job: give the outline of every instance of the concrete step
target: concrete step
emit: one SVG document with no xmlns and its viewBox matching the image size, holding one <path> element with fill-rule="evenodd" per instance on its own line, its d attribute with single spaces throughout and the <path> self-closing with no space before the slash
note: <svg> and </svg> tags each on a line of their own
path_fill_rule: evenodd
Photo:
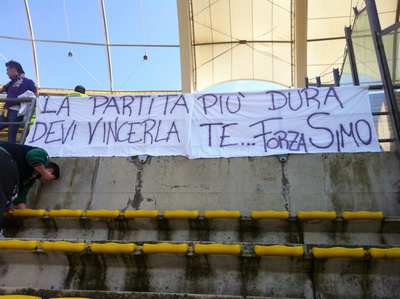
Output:
<svg viewBox="0 0 400 299">
<path fill-rule="evenodd" d="M 0 288 L 0 295 L 11 294 L 20 294 L 33 296 L 37 296 L 44 299 L 57 298 L 63 297 L 64 298 L 83 298 L 98 299 L 297 299 L 301 297 L 271 297 L 249 296 L 218 295 L 200 294 L 187 294 L 173 293 L 151 292 L 135 292 L 101 291 L 79 290 L 61 290 L 39 289 L 5 288 Z"/>
<path fill-rule="evenodd" d="M 292 155 L 284 163 L 275 157 L 189 160 L 183 157 L 149 157 L 144 162 L 137 158 L 78 158 L 58 159 L 62 172 L 62 179 L 42 186 L 33 193 L 28 206 L 49 209 L 117 209 L 117 216 L 100 219 L 88 215 L 64 219 L 42 214 L 39 219 L 23 219 L 18 229 L 6 233 L 22 238 L 63 239 L 93 241 L 128 241 L 137 243 L 153 241 L 179 241 L 186 242 L 203 240 L 231 243 L 243 241 L 243 253 L 239 255 L 188 254 L 143 254 L 140 248 L 129 254 L 93 253 L 85 249 L 81 252 L 61 252 L 0 250 L 0 288 L 43 290 L 52 294 L 79 295 L 105 299 L 108 294 L 122 294 L 112 298 L 152 298 L 160 293 L 167 298 L 196 298 L 192 293 L 209 299 L 220 295 L 229 298 L 243 298 L 248 296 L 302 298 L 397 298 L 400 281 L 399 259 L 355 258 L 316 258 L 309 252 L 312 246 L 352 245 L 367 248 L 399 244 L 399 229 L 397 219 L 353 220 L 345 219 L 341 211 L 356 210 L 384 211 L 386 216 L 400 216 L 400 207 L 398 199 L 400 168 L 399 156 L 395 153 L 382 154 Z M 227 219 L 206 218 L 202 211 L 194 218 L 177 219 L 167 217 L 163 211 L 154 218 L 142 219 L 125 219 L 118 216 L 127 209 L 153 209 L 161 211 L 172 209 L 227 209 L 240 211 L 240 217 Z M 255 244 L 300 244 L 305 251 L 305 256 L 259 256 L 250 253 Z M 252 219 L 251 211 L 267 209 L 288 210 L 291 217 L 283 219 Z M 323 219 L 300 219 L 296 213 L 307 210 L 335 210 L 339 214 Z"/>
<path fill-rule="evenodd" d="M 187 241 L 238 242 L 280 243 L 325 244 L 360 245 L 358 244 L 373 246 L 389 244 L 394 245 L 400 245 L 400 217 L 387 217 L 383 219 L 346 220 L 342 218 L 326 219 L 310 219 L 300 220 L 296 218 L 280 219 L 254 219 L 250 217 L 243 217 L 231 219 L 207 219 L 203 217 L 198 217 L 194 219 L 168 219 L 164 217 L 127 219 L 123 218 L 100 218 L 74 217 L 70 218 L 42 216 L 38 217 L 15 217 L 11 219 L 6 230 L 6 237 L 24 238 L 76 239 L 93 241 L 108 240 L 130 241 L 134 240 L 149 241 Z"/>
<path fill-rule="evenodd" d="M 138 241 L 139 246 L 124 254 L 112 254 L 103 248 L 99 253 L 94 253 L 78 244 L 73 247 L 62 244 L 61 249 L 54 246 L 35 245 L 29 250 L 0 250 L 0 288 L 8 287 L 17 288 L 34 288 L 59 290 L 133 291 L 138 292 L 208 294 L 236 296 L 243 296 L 315 298 L 358 298 L 366 296 L 384 298 L 396 298 L 400 282 L 400 254 L 398 248 L 391 259 L 384 259 L 378 250 L 365 255 L 365 248 L 349 248 L 326 251 L 316 251 L 314 246 L 299 246 L 304 249 L 304 254 L 299 254 L 290 250 L 288 256 L 278 256 L 276 251 L 265 257 L 254 251 L 254 243 L 240 243 L 241 254 L 234 250 L 218 256 L 214 251 L 196 253 L 196 244 L 190 243 L 186 248 L 177 250 L 170 247 L 160 246 L 158 251 L 151 247 L 146 250 L 145 245 Z"/>
</svg>

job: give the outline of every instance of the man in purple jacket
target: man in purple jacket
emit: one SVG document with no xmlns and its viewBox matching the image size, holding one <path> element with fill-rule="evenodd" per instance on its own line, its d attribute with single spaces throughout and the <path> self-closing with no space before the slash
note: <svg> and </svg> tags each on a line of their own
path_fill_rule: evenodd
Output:
<svg viewBox="0 0 400 299">
<path fill-rule="evenodd" d="M 26 77 L 23 69 L 20 63 L 12 60 L 6 63 L 7 73 L 11 81 L 5 85 L 0 89 L 0 93 L 2 92 L 6 92 L 9 99 L 14 99 L 29 90 L 33 92 L 37 96 L 37 89 L 34 82 Z M 20 104 L 10 100 L 6 101 L 4 109 L 0 118 L 0 122 L 21 122 L 24 116 L 18 116 Z M 14 125 L 0 124 L 0 131 L 8 126 L 8 142 L 12 143 L 16 143 L 16 137 L 19 125 Z"/>
</svg>

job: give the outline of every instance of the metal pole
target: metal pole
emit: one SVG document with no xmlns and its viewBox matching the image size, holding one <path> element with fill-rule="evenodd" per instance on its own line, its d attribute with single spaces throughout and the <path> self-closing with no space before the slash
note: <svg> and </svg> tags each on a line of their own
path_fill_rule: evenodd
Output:
<svg viewBox="0 0 400 299">
<path fill-rule="evenodd" d="M 335 86 L 340 86 L 340 73 L 338 68 L 333 68 L 333 74 L 334 82 Z"/>
<path fill-rule="evenodd" d="M 113 89 L 113 80 L 112 69 L 111 52 L 109 38 L 108 27 L 107 23 L 105 7 L 104 0 L 99 0 L 103 22 L 104 35 L 106 43 L 106 49 L 108 65 L 109 73 L 109 78 L 110 90 L 112 93 Z"/>
<path fill-rule="evenodd" d="M 359 13 L 357 6 L 354 6 L 353 8 L 354 16 L 357 17 Z"/>
<path fill-rule="evenodd" d="M 349 60 L 351 72 L 352 77 L 353 85 L 359 85 L 359 78 L 358 73 L 355 56 L 354 49 L 351 36 L 352 35 L 352 31 L 350 27 L 345 27 L 346 46 L 347 50 L 347 56 Z"/>
<path fill-rule="evenodd" d="M 376 54 L 381 77 L 388 106 L 390 110 L 392 118 L 394 132 L 396 137 L 397 143 L 398 144 L 400 138 L 399 123 L 400 125 L 399 114 L 398 109 L 392 83 L 389 69 L 388 64 L 385 53 L 381 33 L 381 28 L 380 24 L 377 10 L 375 0 L 365 0 L 369 23 Z"/>
<path fill-rule="evenodd" d="M 397 29 L 395 29 L 395 31 L 393 33 L 393 37 L 392 56 L 392 75 L 393 81 L 396 81 L 397 74 L 396 70 L 397 62 L 397 54 L 398 56 L 397 49 L 398 38 L 397 35 Z M 392 34 L 391 32 L 390 34 Z"/>
<path fill-rule="evenodd" d="M 294 40 L 294 54 L 295 62 L 294 66 L 295 72 L 295 87 L 302 87 L 304 77 L 307 76 L 307 22 L 308 4 L 308 0 L 299 0 L 294 2 L 294 31 L 295 35 Z"/>
<path fill-rule="evenodd" d="M 316 85 L 317 87 L 321 87 L 321 80 L 320 76 L 317 76 L 316 79 Z"/>
<path fill-rule="evenodd" d="M 307 77 L 304 78 L 305 86 L 307 89 L 309 86 L 309 78 Z"/>
<path fill-rule="evenodd" d="M 36 99 L 32 98 L 31 103 L 29 105 L 29 109 L 25 115 L 24 118 L 24 129 L 20 140 L 20 144 L 24 144 L 29 130 L 30 122 L 34 113 L 36 105 Z"/>
<path fill-rule="evenodd" d="M 393 48 L 392 67 L 392 81 L 396 81 L 397 74 L 396 70 L 397 58 L 398 53 L 397 48 L 398 39 L 397 32 L 398 34 L 398 29 L 395 29 L 393 33 Z M 397 23 L 399 22 L 400 10 L 400 1 L 398 0 L 397 3 L 395 19 L 395 23 Z"/>
<path fill-rule="evenodd" d="M 180 51 L 181 71 L 181 78 L 182 92 L 187 93 L 191 93 L 193 90 L 193 75 L 192 52 L 193 51 L 192 46 L 190 20 L 190 3 L 186 0 L 177 0 L 178 15 L 179 27 Z"/>
<path fill-rule="evenodd" d="M 36 47 L 35 38 L 33 30 L 32 21 L 29 6 L 28 0 L 24 0 L 25 9 L 28 25 L 30 35 L 31 39 L 32 49 L 33 60 L 35 71 L 35 78 L 37 86 L 38 87 L 40 87 L 40 81 L 38 65 L 37 60 L 37 56 Z"/>
</svg>

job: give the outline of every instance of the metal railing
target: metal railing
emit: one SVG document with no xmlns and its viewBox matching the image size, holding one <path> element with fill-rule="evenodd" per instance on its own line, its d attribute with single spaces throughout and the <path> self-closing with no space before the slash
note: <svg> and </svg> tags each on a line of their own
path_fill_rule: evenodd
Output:
<svg viewBox="0 0 400 299">
<path fill-rule="evenodd" d="M 28 103 L 27 109 L 26 110 L 23 115 L 23 120 L 18 122 L 7 122 L 9 121 L 1 122 L 0 120 L 0 125 L 16 125 L 20 128 L 22 127 L 23 129 L 22 134 L 19 141 L 20 144 L 24 144 L 25 141 L 28 134 L 29 130 L 30 123 L 35 110 L 36 100 L 36 98 L 0 98 L 0 103 L 3 103 L 11 101 L 16 104 L 27 103 Z M 5 108 L 0 109 L 3 110 L 7 108 Z"/>
</svg>

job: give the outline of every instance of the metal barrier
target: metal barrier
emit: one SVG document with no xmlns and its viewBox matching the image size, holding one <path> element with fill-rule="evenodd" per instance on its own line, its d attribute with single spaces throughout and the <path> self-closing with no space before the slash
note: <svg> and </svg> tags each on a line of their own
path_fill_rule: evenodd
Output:
<svg viewBox="0 0 400 299">
<path fill-rule="evenodd" d="M 23 116 L 23 120 L 19 122 L 0 122 L 0 125 L 18 125 L 20 129 L 22 127 L 23 127 L 22 134 L 19 141 L 20 144 L 24 144 L 25 141 L 29 131 L 29 127 L 32 117 L 34 113 L 36 102 L 36 98 L 0 98 L 0 103 L 4 103 L 10 101 L 14 102 L 15 104 L 28 103 L 28 106 Z"/>
</svg>

